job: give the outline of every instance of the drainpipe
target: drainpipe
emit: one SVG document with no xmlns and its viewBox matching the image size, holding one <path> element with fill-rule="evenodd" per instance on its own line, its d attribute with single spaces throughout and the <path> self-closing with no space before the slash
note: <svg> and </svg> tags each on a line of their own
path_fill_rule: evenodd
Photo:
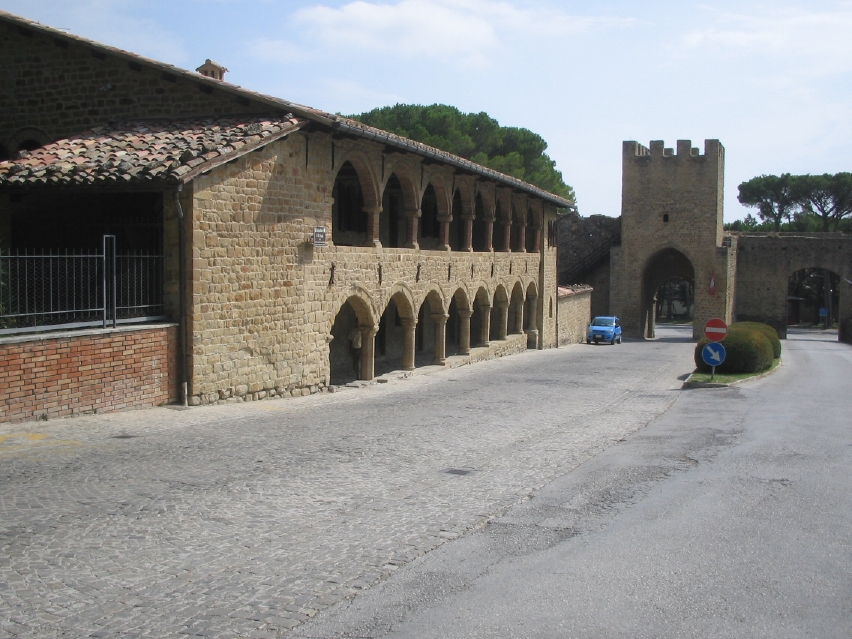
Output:
<svg viewBox="0 0 852 639">
<path fill-rule="evenodd" d="M 178 214 L 179 236 L 179 346 L 181 377 L 181 401 L 183 406 L 188 406 L 188 382 L 186 336 L 186 287 L 185 264 L 186 255 L 185 246 L 185 225 L 184 214 L 180 203 L 179 196 L 183 189 L 183 185 L 178 185 L 174 193 L 174 200 Z"/>
</svg>

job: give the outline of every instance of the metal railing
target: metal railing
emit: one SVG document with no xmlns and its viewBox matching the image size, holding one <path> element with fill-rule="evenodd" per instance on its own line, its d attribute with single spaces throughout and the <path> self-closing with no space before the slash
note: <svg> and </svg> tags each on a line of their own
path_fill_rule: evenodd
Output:
<svg viewBox="0 0 852 639">
<path fill-rule="evenodd" d="M 163 280 L 163 256 L 139 252 L 117 255 L 114 235 L 104 235 L 102 252 L 82 251 L 41 252 L 17 251 L 10 255 L 0 255 L 0 335 L 40 331 L 60 328 L 107 327 L 121 324 L 165 319 Z"/>
</svg>

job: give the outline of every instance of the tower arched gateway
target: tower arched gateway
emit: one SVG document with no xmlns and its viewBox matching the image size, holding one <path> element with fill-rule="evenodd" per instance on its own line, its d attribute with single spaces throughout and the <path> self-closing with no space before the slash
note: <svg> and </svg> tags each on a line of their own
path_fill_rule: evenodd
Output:
<svg viewBox="0 0 852 639">
<path fill-rule="evenodd" d="M 660 285 L 671 278 L 681 278 L 694 284 L 693 337 L 698 338 L 705 322 L 715 316 L 732 322 L 736 260 L 736 239 L 724 236 L 723 219 L 724 147 L 716 140 L 706 140 L 703 155 L 686 140 L 678 140 L 677 150 L 665 148 L 663 141 L 652 141 L 649 149 L 632 140 L 623 143 L 621 246 L 611 249 L 611 278 L 610 311 L 621 318 L 625 335 L 631 337 L 652 337 L 655 318 L 654 298 Z"/>
</svg>

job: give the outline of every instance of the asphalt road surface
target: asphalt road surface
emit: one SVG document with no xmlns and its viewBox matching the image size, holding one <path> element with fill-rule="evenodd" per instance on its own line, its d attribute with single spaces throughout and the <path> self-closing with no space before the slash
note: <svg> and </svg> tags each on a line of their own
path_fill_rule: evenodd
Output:
<svg viewBox="0 0 852 639">
<path fill-rule="evenodd" d="M 664 329 L 658 341 L 531 352 L 455 369 L 422 369 L 413 377 L 327 395 L 178 410 L 168 408 L 0 426 L 0 639 L 62 637 L 438 637 L 850 636 L 849 521 L 849 388 L 851 348 L 823 338 L 785 341 L 784 365 L 772 375 L 731 390 L 680 390 L 681 380 L 693 367 L 689 329 Z"/>
<path fill-rule="evenodd" d="M 836 342 L 836 335 L 794 331 L 783 345 L 783 365 L 772 375 L 727 389 L 684 390 L 668 410 L 645 427 L 534 493 L 529 500 L 488 521 L 486 526 L 411 563 L 385 581 L 357 597 L 338 604 L 294 631 L 293 637 L 445 638 L 636 638 L 640 637 L 847 638 L 852 636 L 852 369 L 852 348 Z"/>
</svg>

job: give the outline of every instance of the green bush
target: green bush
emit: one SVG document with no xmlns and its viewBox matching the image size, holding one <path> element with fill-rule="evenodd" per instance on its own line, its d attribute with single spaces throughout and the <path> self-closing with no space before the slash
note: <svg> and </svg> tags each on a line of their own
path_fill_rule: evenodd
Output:
<svg viewBox="0 0 852 639">
<path fill-rule="evenodd" d="M 772 365 L 774 352 L 769 338 L 761 331 L 735 324 L 729 327 L 727 337 L 720 343 L 726 348 L 726 360 L 716 368 L 716 373 L 751 373 L 760 372 L 767 369 Z M 698 372 L 710 372 L 712 368 L 703 362 L 702 355 L 702 349 L 709 341 L 706 337 L 699 340 L 694 352 L 694 359 Z"/>
<path fill-rule="evenodd" d="M 773 356 L 775 359 L 780 358 L 781 352 L 781 341 L 775 329 L 768 324 L 757 322 L 738 322 L 731 325 L 731 327 L 741 327 L 759 331 L 769 339 L 773 349 Z"/>
</svg>

